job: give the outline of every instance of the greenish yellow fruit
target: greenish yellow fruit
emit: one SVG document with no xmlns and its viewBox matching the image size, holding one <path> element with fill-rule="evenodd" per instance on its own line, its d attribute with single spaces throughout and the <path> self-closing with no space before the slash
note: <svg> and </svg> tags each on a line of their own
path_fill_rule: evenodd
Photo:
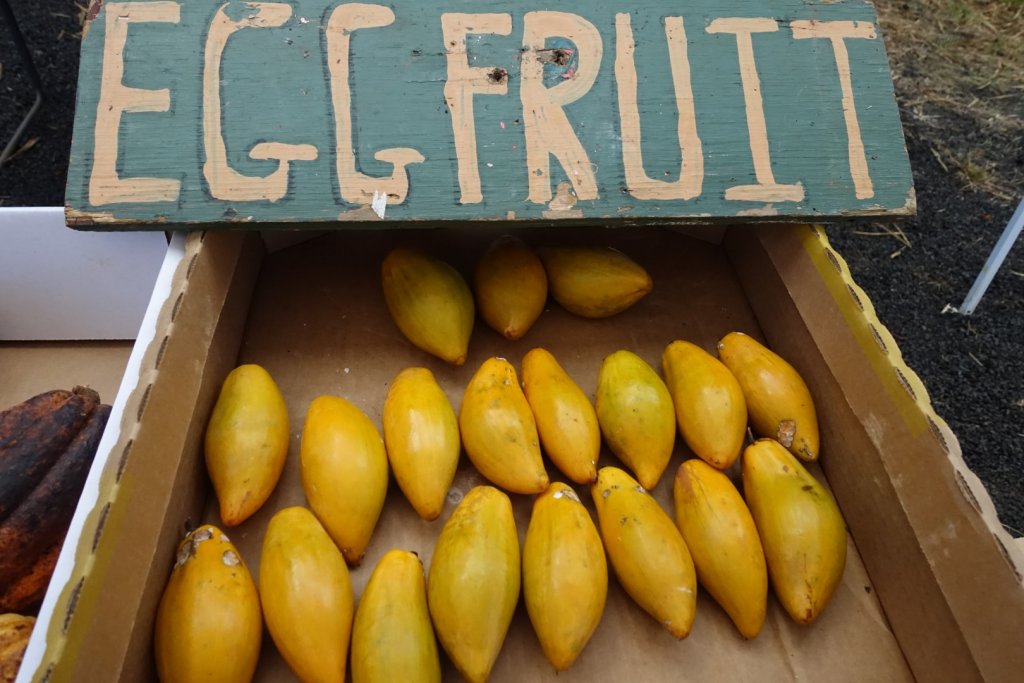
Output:
<svg viewBox="0 0 1024 683">
<path fill-rule="evenodd" d="M 498 239 L 480 259 L 475 270 L 474 279 L 475 297 L 481 316 L 490 327 L 510 340 L 517 340 L 524 336 L 543 311 L 547 298 L 547 275 L 537 254 L 516 237 L 507 236 Z"/>
<path fill-rule="evenodd" d="M 603 543 L 618 581 L 635 602 L 677 638 L 682 639 L 690 633 L 696 612 L 697 580 L 693 560 L 678 529 L 654 498 L 623 470 L 613 467 L 603 467 L 599 471 L 592 493 Z"/>
<path fill-rule="evenodd" d="M 465 390 L 459 416 L 459 423 L 463 445 L 470 460 L 481 474 L 495 484 L 511 492 L 527 494 L 538 493 L 548 488 L 549 479 L 543 463 L 536 424 L 528 402 L 520 387 L 514 367 L 504 358 L 491 357 L 485 361 L 471 379 Z"/>
<path fill-rule="evenodd" d="M 246 683 L 253 678 L 259 657 L 262 633 L 262 622 L 259 598 L 255 584 L 238 551 L 223 532 L 211 525 L 204 525 L 189 534 L 178 547 L 175 563 L 157 609 L 154 639 L 154 650 L 158 675 L 161 683 L 191 683 L 195 681 L 216 681 L 220 683 Z"/>
<path fill-rule="evenodd" d="M 428 609 L 423 565 L 415 553 L 399 550 L 391 550 L 383 556 L 374 570 L 362 594 L 355 617 L 352 636 L 352 683 L 440 683 L 441 669 L 437 647 Z"/>
<path fill-rule="evenodd" d="M 701 459 L 719 469 L 729 468 L 740 455 L 747 429 L 747 414 L 745 401 L 740 385 L 726 366 L 713 356 L 690 342 L 678 340 L 668 345 L 662 354 L 662 365 L 666 383 L 674 405 L 679 432 L 691 450 Z"/>
<path fill-rule="evenodd" d="M 348 568 L 341 553 L 314 515 L 304 507 L 289 507 L 276 512 L 267 526 L 260 559 L 259 590 L 266 625 L 279 653 L 300 681 L 311 683 L 344 683 L 349 639 L 352 627 L 354 599 Z"/>
<path fill-rule="evenodd" d="M 465 362 L 474 321 L 474 304 L 472 295 L 463 277 L 449 264 L 411 248 L 397 247 L 385 257 L 382 266 L 382 285 L 386 304 L 392 318 L 405 337 L 417 347 L 456 366 L 461 366 Z"/>
<path fill-rule="evenodd" d="M 535 419 L 541 443 L 545 452 L 560 471 L 573 481 L 580 484 L 591 484 L 595 480 L 601 444 L 601 435 L 596 412 L 590 400 L 559 364 L 552 354 L 543 348 L 534 348 L 524 356 L 522 367 L 523 389 Z"/>
<path fill-rule="evenodd" d="M 815 406 L 808 387 L 797 371 L 784 359 L 749 336 L 738 332 L 733 332 L 720 339 L 718 346 L 719 357 L 737 379 L 742 389 L 753 430 L 760 436 L 778 441 L 800 459 L 806 461 L 817 460 L 819 453 L 819 432 Z"/>
<path fill-rule="evenodd" d="M 650 292 L 653 286 L 652 279 L 643 267 L 618 250 L 608 247 L 583 246 L 544 247 L 538 250 L 548 276 L 549 288 L 553 298 L 567 310 L 574 314 L 588 318 L 606 318 L 626 310 Z"/>
<path fill-rule="evenodd" d="M 636 476 L 645 489 L 655 488 L 668 464 L 673 451 L 676 431 L 676 418 L 671 397 L 665 384 L 653 369 L 642 359 L 632 352 L 620 350 L 605 358 L 599 372 L 596 402 L 596 410 L 601 432 L 610 449 Z"/>
<path fill-rule="evenodd" d="M 675 478 L 673 490 L 676 522 L 694 561 L 699 582 L 728 614 L 743 637 L 751 640 L 761 631 L 766 615 L 768 577 L 764 554 L 756 526 L 744 500 L 727 475 L 697 458 L 681 463 Z"/>
<path fill-rule="evenodd" d="M 576 661 L 599 624 L 605 607 L 608 580 L 605 554 L 600 536 L 589 514 L 572 487 L 557 481 L 535 500 L 522 552 L 523 567 L 522 574 L 524 600 L 528 614 L 546 657 L 556 671 L 565 671 Z"/>
<path fill-rule="evenodd" d="M 430 371 L 425 368 L 408 368 L 401 371 L 392 382 L 385 399 L 382 416 L 384 441 L 392 471 L 400 488 L 419 516 L 428 521 L 436 519 L 441 513 L 448 490 L 454 478 L 460 453 L 460 438 L 457 418 L 447 396 Z"/>
<path fill-rule="evenodd" d="M 246 364 L 232 370 L 223 383 L 205 432 L 205 461 L 220 507 L 220 516 L 224 525 L 231 527 L 238 525 L 258 510 L 271 494 L 279 479 L 288 453 L 289 437 L 289 418 L 284 399 L 277 385 L 266 370 L 256 364 Z"/>
<path fill-rule="evenodd" d="M 332 396 L 320 396 L 313 401 L 308 409 L 300 446 L 300 464 L 303 489 L 312 510 L 341 551 L 349 565 L 359 565 L 383 507 L 388 485 L 388 461 L 383 441 L 375 426 L 361 410 L 345 399 Z"/>
<path fill-rule="evenodd" d="M 742 457 L 743 486 L 745 496 L 762 542 L 770 578 L 777 597 L 789 615 L 798 623 L 809 624 L 822 612 L 842 578 L 846 561 L 847 538 L 844 520 L 837 504 L 830 494 L 787 449 L 772 439 L 761 439 L 746 448 Z"/>
<path fill-rule="evenodd" d="M 471 683 L 481 683 L 486 680 L 501 649 L 518 601 L 520 586 L 520 550 L 511 503 L 507 495 L 493 486 L 477 486 L 468 492 L 447 521 L 436 543 L 430 566 L 427 592 L 429 609 L 438 639 L 459 672 Z"/>
</svg>

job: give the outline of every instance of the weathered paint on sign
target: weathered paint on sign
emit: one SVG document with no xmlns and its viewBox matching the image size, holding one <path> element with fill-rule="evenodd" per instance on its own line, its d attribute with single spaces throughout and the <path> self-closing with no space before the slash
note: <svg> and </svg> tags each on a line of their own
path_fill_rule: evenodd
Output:
<svg viewBox="0 0 1024 683">
<path fill-rule="evenodd" d="M 687 2 L 587 0 L 558 4 L 545 0 L 391 0 L 388 5 L 318 0 L 284 2 L 95 1 L 83 46 L 67 203 L 70 224 L 264 222 L 608 219 L 646 221 L 828 218 L 913 213 L 912 180 L 882 40 L 872 7 L 863 0 L 694 0 Z"/>
</svg>

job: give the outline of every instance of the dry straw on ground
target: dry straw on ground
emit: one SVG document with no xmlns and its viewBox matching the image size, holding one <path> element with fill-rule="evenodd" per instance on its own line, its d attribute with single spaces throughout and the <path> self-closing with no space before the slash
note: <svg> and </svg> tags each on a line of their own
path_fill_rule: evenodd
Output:
<svg viewBox="0 0 1024 683">
<path fill-rule="evenodd" d="M 944 169 L 956 172 L 966 189 L 984 191 L 1010 202 L 1024 194 L 1024 163 L 1021 158 L 1024 124 L 1024 0 L 877 0 L 876 6 L 893 70 L 893 78 L 908 134 L 930 139 L 931 151 Z"/>
</svg>

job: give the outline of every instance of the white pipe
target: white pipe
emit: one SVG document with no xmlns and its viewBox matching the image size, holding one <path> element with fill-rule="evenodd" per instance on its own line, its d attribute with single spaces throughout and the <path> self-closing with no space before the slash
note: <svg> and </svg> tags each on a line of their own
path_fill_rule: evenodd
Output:
<svg viewBox="0 0 1024 683">
<path fill-rule="evenodd" d="M 972 314 L 989 286 L 1024 227 L 1024 199 L 1022 199 L 979 274 L 957 312 L 966 315 Z"/>
</svg>

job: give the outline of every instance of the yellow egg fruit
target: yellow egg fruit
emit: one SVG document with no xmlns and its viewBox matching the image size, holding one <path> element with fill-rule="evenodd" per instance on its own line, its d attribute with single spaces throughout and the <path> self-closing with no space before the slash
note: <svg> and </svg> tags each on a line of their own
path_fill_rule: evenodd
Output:
<svg viewBox="0 0 1024 683">
<path fill-rule="evenodd" d="M 265 623 L 279 653 L 301 682 L 344 683 L 349 640 L 354 612 L 354 597 L 347 565 L 341 553 L 315 516 L 306 507 L 295 506 L 278 510 L 267 525 L 260 558 L 259 589 Z"/>
<path fill-rule="evenodd" d="M 605 607 L 608 580 L 605 554 L 600 536 L 588 512 L 571 486 L 556 481 L 535 499 L 522 553 L 522 589 L 528 614 L 546 657 L 556 671 L 565 671 L 576 661 L 599 624 Z"/>
<path fill-rule="evenodd" d="M 513 236 L 504 236 L 495 241 L 478 262 L 474 274 L 474 284 L 475 296 L 481 317 L 493 329 L 506 338 L 513 341 L 522 338 L 542 313 L 547 299 L 548 286 L 546 273 L 538 255 L 520 239 Z"/>
<path fill-rule="evenodd" d="M 542 458 L 537 427 L 528 402 L 519 384 L 514 367 L 504 358 L 493 357 L 486 360 L 476 372 L 465 389 L 459 415 L 459 425 L 463 445 L 470 460 L 481 474 L 493 483 L 510 492 L 526 494 L 539 493 L 547 488 L 549 480 Z"/>
<path fill-rule="evenodd" d="M 747 414 L 745 401 L 740 385 L 727 367 L 716 358 L 698 346 L 687 341 L 677 340 L 668 345 L 661 356 L 665 380 L 675 408 L 679 432 L 693 453 L 709 464 L 719 469 L 727 469 L 737 460 L 742 450 L 747 427 Z"/>
<path fill-rule="evenodd" d="M 300 445 L 300 463 L 302 486 L 311 509 L 339 548 L 350 566 L 359 565 L 382 510 L 388 488 L 388 461 L 383 441 L 376 427 L 360 409 L 343 398 L 325 395 L 314 399 L 308 409 Z"/>
<path fill-rule="evenodd" d="M 441 683 L 441 665 L 427 603 L 425 578 L 422 564 L 415 553 L 393 548 L 383 556 L 372 573 L 360 599 L 353 626 L 351 671 L 353 683 Z"/>
<path fill-rule="evenodd" d="M 221 521 L 226 527 L 236 526 L 256 512 L 266 501 L 276 486 L 287 457 L 290 433 L 288 412 L 281 392 L 270 374 L 258 364 L 244 364 L 232 370 L 223 383 L 206 428 L 204 448 L 206 465 L 220 506 Z"/>
<path fill-rule="evenodd" d="M 646 270 L 630 257 L 613 248 L 598 246 L 565 246 L 561 247 L 545 247 L 538 250 L 548 276 L 549 290 L 553 298 L 567 310 L 576 315 L 588 318 L 605 318 L 618 314 L 632 306 L 652 290 L 653 282 Z"/>
<path fill-rule="evenodd" d="M 520 548 L 510 500 L 505 493 L 491 486 L 477 486 L 466 493 L 444 526 L 437 540 L 430 565 L 427 587 L 429 612 L 439 641 L 458 671 L 471 683 L 483 683 L 487 679 L 501 649 L 519 598 L 521 577 Z"/>
<path fill-rule="evenodd" d="M 382 418 L 384 440 L 391 469 L 402 492 L 421 518 L 430 521 L 439 517 L 458 464 L 461 443 L 457 419 L 450 401 L 429 369 L 415 367 L 402 370 L 391 383 L 384 402 Z"/>
<path fill-rule="evenodd" d="M 634 473 L 641 484 L 649 490 L 656 486 L 669 462 L 674 448 L 676 429 L 676 418 L 671 397 L 665 383 L 643 359 L 630 351 L 619 350 L 605 358 L 599 372 L 596 402 L 596 412 L 604 440 L 615 455 Z"/>
<path fill-rule="evenodd" d="M 561 366 L 550 352 L 542 348 L 534 348 L 525 355 L 522 365 L 523 390 L 535 419 L 541 443 L 545 452 L 558 469 L 575 483 L 590 485 L 596 478 L 597 466 L 601 445 L 601 435 L 596 412 L 591 401 Z"/>
<path fill-rule="evenodd" d="M 453 365 L 460 366 L 465 363 L 475 315 L 472 293 L 461 274 L 450 265 L 417 249 L 406 247 L 397 247 L 388 253 L 382 264 L 382 287 L 386 305 L 393 320 L 404 336 L 416 347 Z"/>
<path fill-rule="evenodd" d="M 742 389 L 753 430 L 757 435 L 778 441 L 800 459 L 806 461 L 817 460 L 819 453 L 819 430 L 815 406 L 809 389 L 801 376 L 786 360 L 748 335 L 733 331 L 721 339 L 718 345 L 719 357 L 737 379 Z"/>
<path fill-rule="evenodd" d="M 673 492 L 676 522 L 694 561 L 699 584 L 704 587 L 729 616 L 743 637 L 749 639 L 756 637 L 765 622 L 767 601 L 768 579 L 765 557 L 756 526 L 744 500 L 727 475 L 699 459 L 691 459 L 681 463 L 674 481 Z"/>
<path fill-rule="evenodd" d="M 782 445 L 771 439 L 761 439 L 745 449 L 742 459 L 744 493 L 762 542 L 770 578 L 775 594 L 791 618 L 800 624 L 808 624 L 815 620 L 829 601 L 842 578 L 846 562 L 847 538 L 844 520 L 837 504 L 826 488 Z"/>
<path fill-rule="evenodd" d="M 592 493 L 603 543 L 618 581 L 634 601 L 674 636 L 682 640 L 689 635 L 696 613 L 697 581 L 693 559 L 678 529 L 656 500 L 625 471 L 614 467 L 603 467 L 599 471 Z"/>
<path fill-rule="evenodd" d="M 259 658 L 262 634 L 262 620 L 259 596 L 255 584 L 238 551 L 225 534 L 215 526 L 204 525 L 190 533 L 179 545 L 174 566 L 159 603 L 154 634 L 154 650 L 158 675 L 161 683 L 190 683 L 194 681 L 216 681 L 220 683 L 247 683 L 253 678 Z"/>
</svg>

